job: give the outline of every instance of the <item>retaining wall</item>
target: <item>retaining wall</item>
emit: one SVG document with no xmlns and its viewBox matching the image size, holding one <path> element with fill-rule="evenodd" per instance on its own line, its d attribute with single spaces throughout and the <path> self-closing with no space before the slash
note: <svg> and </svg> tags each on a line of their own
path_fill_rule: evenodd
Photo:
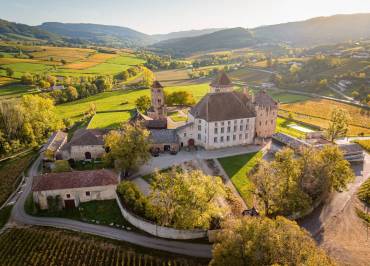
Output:
<svg viewBox="0 0 370 266">
<path fill-rule="evenodd" d="M 132 213 L 124 207 L 119 198 L 116 194 L 116 200 L 119 207 L 124 218 L 130 223 L 137 228 L 154 236 L 171 239 L 180 239 L 184 240 L 195 239 L 203 238 L 207 236 L 207 230 L 196 229 L 192 230 L 182 230 L 168 227 L 160 226 L 152 222 L 146 220 Z"/>
</svg>

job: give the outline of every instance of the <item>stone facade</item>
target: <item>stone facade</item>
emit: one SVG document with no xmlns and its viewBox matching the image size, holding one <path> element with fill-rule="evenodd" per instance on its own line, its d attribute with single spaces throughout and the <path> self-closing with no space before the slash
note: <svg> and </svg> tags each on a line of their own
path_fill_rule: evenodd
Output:
<svg viewBox="0 0 370 266">
<path fill-rule="evenodd" d="M 67 207 L 66 206 L 66 202 L 70 201 L 74 201 L 74 206 L 78 207 L 80 203 L 98 200 L 108 200 L 115 199 L 116 195 L 116 185 L 112 185 L 108 186 L 103 186 L 80 188 L 76 188 L 56 190 L 38 191 L 33 192 L 33 198 L 35 203 L 43 210 L 48 209 L 48 203 L 47 198 L 52 197 L 54 198 L 58 196 L 60 197 L 60 203 L 63 208 Z"/>
<path fill-rule="evenodd" d="M 151 89 L 151 107 L 147 112 L 148 116 L 153 119 L 156 120 L 166 120 L 167 118 L 167 107 L 166 107 L 164 94 L 163 87 L 158 81 L 155 81 Z"/>
<path fill-rule="evenodd" d="M 103 145 L 88 145 L 84 146 L 72 146 L 70 152 L 70 158 L 72 158 L 77 161 L 80 160 L 86 160 L 102 158 L 102 157 L 105 153 L 105 149 L 104 149 Z"/>
<path fill-rule="evenodd" d="M 192 108 L 188 115 L 187 124 L 176 129 L 178 134 L 181 147 L 188 146 L 200 146 L 206 149 L 213 149 L 252 144 L 259 144 L 264 143 L 265 139 L 271 138 L 275 131 L 276 125 L 278 105 L 265 91 L 258 92 L 255 96 L 249 94 L 246 89 L 243 93 L 233 91 L 233 85 L 225 73 L 221 73 L 219 77 L 210 84 L 210 92 L 202 98 L 200 102 Z"/>
</svg>

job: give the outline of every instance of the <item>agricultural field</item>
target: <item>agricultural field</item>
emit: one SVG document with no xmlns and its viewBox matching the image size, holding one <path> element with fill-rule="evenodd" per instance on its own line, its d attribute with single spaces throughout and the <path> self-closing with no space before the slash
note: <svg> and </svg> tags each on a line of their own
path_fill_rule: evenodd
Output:
<svg viewBox="0 0 370 266">
<path fill-rule="evenodd" d="M 359 144 L 363 149 L 370 153 L 370 139 L 366 139 L 368 140 L 356 140 L 355 143 Z"/>
<path fill-rule="evenodd" d="M 305 101 L 296 103 L 284 104 L 280 105 L 280 114 L 287 117 L 288 113 L 292 114 L 294 119 L 300 121 L 317 126 L 323 128 L 327 128 L 329 124 L 331 112 L 335 109 L 343 109 L 347 110 L 350 116 L 350 122 L 349 131 L 348 135 L 357 135 L 361 134 L 370 135 L 370 112 L 362 108 L 334 101 L 323 99 L 312 99 Z"/>
<path fill-rule="evenodd" d="M 250 85 L 259 85 L 264 82 L 268 82 L 270 80 L 271 74 L 269 73 L 264 72 L 251 69 L 247 68 L 242 68 L 237 70 L 230 72 L 230 76 L 232 79 L 239 80 L 245 82 L 246 82 Z"/>
<path fill-rule="evenodd" d="M 117 128 L 119 127 L 121 123 L 128 121 L 132 116 L 130 111 L 123 111 L 121 112 L 109 112 L 99 113 L 95 114 L 93 118 L 91 120 L 87 128 L 93 129 L 94 128 Z"/>
<path fill-rule="evenodd" d="M 0 163 L 0 205 L 4 203 L 18 185 L 21 179 L 20 176 L 26 169 L 30 163 L 32 159 L 36 152 L 31 151 L 27 153 L 17 157 Z"/>
<path fill-rule="evenodd" d="M 184 257 L 180 257 L 166 253 L 138 247 L 125 243 L 96 237 L 85 234 L 63 230 L 51 229 L 35 227 L 29 228 L 17 228 L 9 229 L 0 236 L 0 256 L 2 265 L 113 265 L 128 265 L 132 266 L 147 265 L 159 265 L 163 266 L 178 265 L 207 265 L 207 261 Z"/>
<path fill-rule="evenodd" d="M 253 193 L 252 195 L 253 187 L 253 183 L 249 180 L 248 175 L 251 170 L 255 167 L 258 162 L 262 157 L 262 152 L 258 152 L 256 153 L 252 153 L 223 158 L 219 158 L 218 160 L 229 177 L 248 207 L 253 207 Z"/>
<path fill-rule="evenodd" d="M 18 84 L 12 84 L 14 85 L 10 85 L 2 86 L 0 88 L 0 99 L 5 99 L 19 97 L 26 94 L 35 93 L 39 91 L 33 86 L 24 85 Z"/>
<path fill-rule="evenodd" d="M 143 90 L 123 90 L 111 92 L 106 92 L 91 96 L 91 97 L 72 102 L 67 103 L 63 104 L 57 106 L 57 110 L 59 117 L 64 118 L 69 118 L 73 121 L 79 120 L 83 117 L 83 113 L 88 110 L 91 103 L 95 104 L 98 112 L 120 111 L 124 111 L 128 112 L 135 108 L 135 100 L 139 97 L 145 95 L 150 95 L 150 91 L 147 89 Z M 182 86 L 166 87 L 165 91 L 169 92 L 186 90 L 192 92 L 196 101 L 197 101 L 208 92 L 210 86 L 206 83 L 196 85 Z M 117 115 L 112 114 L 112 118 Z M 94 124 L 98 125 L 99 128 L 99 124 Z"/>
</svg>

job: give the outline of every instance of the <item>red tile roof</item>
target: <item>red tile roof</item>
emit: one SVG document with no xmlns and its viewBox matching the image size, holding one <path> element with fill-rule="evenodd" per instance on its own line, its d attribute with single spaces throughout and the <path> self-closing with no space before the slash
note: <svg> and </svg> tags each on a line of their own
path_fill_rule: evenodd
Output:
<svg viewBox="0 0 370 266">
<path fill-rule="evenodd" d="M 50 173 L 43 175 L 38 176 L 34 178 L 33 182 L 32 191 L 41 191 L 56 190 L 65 189 L 80 188 L 101 186 L 116 185 L 118 184 L 118 176 L 115 172 L 105 169 L 100 170 L 80 171 L 65 172 L 61 173 Z"/>
</svg>

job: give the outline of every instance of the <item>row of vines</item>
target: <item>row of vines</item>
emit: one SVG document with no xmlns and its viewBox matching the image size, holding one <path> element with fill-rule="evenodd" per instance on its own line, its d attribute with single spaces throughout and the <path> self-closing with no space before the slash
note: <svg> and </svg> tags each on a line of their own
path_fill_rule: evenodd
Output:
<svg viewBox="0 0 370 266">
<path fill-rule="evenodd" d="M 207 263 L 187 258 L 181 258 L 159 253 L 142 250 L 138 250 L 131 246 L 124 245 L 119 242 L 109 242 L 96 237 L 83 234 L 78 234 L 60 230 L 39 228 L 18 228 L 8 229 L 4 234 L 0 235 L 0 265 L 82 265 L 87 266 L 91 265 L 134 266 L 170 266 L 203 265 Z"/>
</svg>

